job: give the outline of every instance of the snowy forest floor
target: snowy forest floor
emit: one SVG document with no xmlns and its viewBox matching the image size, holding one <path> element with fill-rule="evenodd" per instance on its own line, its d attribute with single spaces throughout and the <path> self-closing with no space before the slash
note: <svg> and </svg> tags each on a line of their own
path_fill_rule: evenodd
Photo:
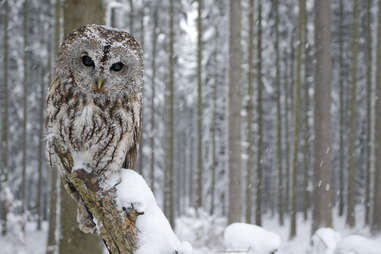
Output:
<svg viewBox="0 0 381 254">
<path fill-rule="evenodd" d="M 199 219 L 195 214 L 194 210 L 188 210 L 188 216 L 180 217 L 177 221 L 176 232 L 181 240 L 190 242 L 193 247 L 193 254 L 211 254 L 224 252 L 223 235 L 226 224 L 226 219 L 212 217 L 204 213 L 199 213 Z M 309 219 L 304 221 L 302 213 L 298 213 L 297 236 L 291 240 L 289 239 L 290 223 L 289 219 L 285 219 L 284 227 L 279 225 L 277 216 L 265 215 L 263 218 L 263 228 L 277 234 L 281 237 L 281 246 L 276 254 L 310 254 L 315 253 L 310 244 L 311 240 L 311 214 L 309 214 Z M 358 206 L 357 217 L 357 226 L 353 228 L 348 228 L 345 224 L 345 217 L 338 217 L 336 209 L 333 210 L 334 220 L 334 228 L 343 238 L 352 235 L 360 235 L 372 240 L 371 242 L 376 244 L 376 247 L 360 246 L 362 252 L 347 252 L 353 254 L 381 254 L 381 235 L 376 238 L 372 238 L 370 232 L 369 227 L 364 225 L 363 209 Z M 329 252 L 317 252 L 320 254 L 324 254 Z"/>
<path fill-rule="evenodd" d="M 44 222 L 42 225 L 42 231 L 36 231 L 37 226 L 35 222 L 30 222 L 26 224 L 26 233 L 22 235 L 21 226 L 21 220 L 11 218 L 10 220 L 8 217 L 9 229 L 8 234 L 4 237 L 0 236 L 0 254 L 44 254 L 46 251 L 47 231 L 48 227 L 48 223 Z"/>
<path fill-rule="evenodd" d="M 224 253 L 223 234 L 226 224 L 226 219 L 210 216 L 202 211 L 197 214 L 193 209 L 189 209 L 186 216 L 179 217 L 176 222 L 176 232 L 180 239 L 184 241 L 188 241 L 193 245 L 193 254 L 203 254 Z M 9 233 L 6 237 L 0 237 L 0 254 L 44 254 L 46 247 L 47 230 L 48 226 L 46 222 L 43 224 L 42 231 L 36 231 L 36 224 L 32 222 L 27 223 L 25 239 L 21 233 L 21 226 L 18 220 L 13 220 L 10 228 Z M 276 233 L 281 237 L 282 241 L 281 246 L 276 254 L 308 254 L 313 253 L 310 244 L 310 239 L 311 221 L 304 222 L 300 212 L 298 216 L 297 237 L 289 241 L 289 220 L 286 218 L 284 226 L 279 226 L 277 218 L 269 215 L 265 216 L 263 226 L 266 230 Z M 364 225 L 360 208 L 358 214 L 357 226 L 351 230 L 345 226 L 345 218 L 334 216 L 334 229 L 343 237 L 354 234 L 363 236 L 371 239 L 369 228 Z M 380 244 L 379 253 L 381 254 L 381 236 L 372 239 Z M 357 254 L 370 253 L 374 253 L 365 251 Z"/>
</svg>

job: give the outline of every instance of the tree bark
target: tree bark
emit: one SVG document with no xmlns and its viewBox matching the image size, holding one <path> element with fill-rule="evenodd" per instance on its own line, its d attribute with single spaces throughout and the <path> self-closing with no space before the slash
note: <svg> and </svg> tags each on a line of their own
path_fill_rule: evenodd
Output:
<svg viewBox="0 0 381 254">
<path fill-rule="evenodd" d="M 89 0 L 85 2 L 73 0 L 65 0 L 64 5 L 64 36 L 68 35 L 73 30 L 81 25 L 88 24 L 104 24 L 104 17 L 105 13 L 103 3 L 103 1 L 97 0 Z"/>
<path fill-rule="evenodd" d="M 285 118 L 284 116 L 285 132 L 285 151 L 286 149 L 285 163 L 286 167 L 285 168 L 285 187 L 284 200 L 283 204 L 284 212 L 287 213 L 289 212 L 289 204 L 290 182 L 289 178 L 290 172 L 290 163 L 289 165 L 290 157 L 290 129 L 289 122 L 290 108 L 289 93 L 290 81 L 288 65 L 289 66 L 287 59 L 288 61 L 288 55 L 289 55 L 286 49 L 284 51 L 284 92 L 285 104 L 284 111 Z"/>
<path fill-rule="evenodd" d="M 331 74 L 332 76 L 331 63 L 331 9 L 329 0 L 315 0 L 315 8 L 316 12 L 315 21 L 315 41 L 316 49 L 315 53 L 317 58 L 315 77 L 315 110 L 314 114 L 315 146 L 313 198 L 313 211 L 312 234 L 320 227 L 331 227 L 332 223 L 332 216 L 331 212 L 332 206 L 332 191 L 330 186 L 332 182 L 331 147 L 331 118 L 330 114 L 331 96 Z"/>
<path fill-rule="evenodd" d="M 247 106 L 247 141 L 248 145 L 247 150 L 247 158 L 246 191 L 246 222 L 251 224 L 252 208 L 252 194 L 254 190 L 253 179 L 254 154 L 253 153 L 254 142 L 253 131 L 253 126 L 254 100 L 254 86 L 253 82 L 254 76 L 254 64 L 253 60 L 254 50 L 254 0 L 250 0 L 249 15 L 249 26 L 248 49 L 248 55 L 249 53 L 248 62 L 248 92 L 249 100 Z"/>
<path fill-rule="evenodd" d="M 340 71 L 339 75 L 340 95 L 340 135 L 339 133 L 340 139 L 340 162 L 339 185 L 339 207 L 338 212 L 339 216 L 343 216 L 344 210 L 344 183 L 345 185 L 344 176 L 344 163 L 345 159 L 344 154 L 344 138 L 345 128 L 344 130 L 345 122 L 344 94 L 344 48 L 343 49 L 344 43 L 343 25 L 344 17 L 344 7 L 343 0 L 340 0 L 339 5 L 339 17 L 340 21 L 339 26 L 339 59 Z"/>
<path fill-rule="evenodd" d="M 57 220 L 57 207 L 58 197 L 57 188 L 58 184 L 57 183 L 58 177 L 56 168 L 51 168 L 51 183 L 50 198 L 49 219 L 48 237 L 47 244 L 47 249 L 46 254 L 54 254 L 58 253 L 58 249 L 56 235 L 58 221 Z"/>
<path fill-rule="evenodd" d="M 116 12 L 116 8 L 114 7 L 115 8 L 111 8 L 111 14 L 110 23 L 111 27 L 115 27 L 116 28 L 117 26 L 116 21 L 117 17 Z"/>
<path fill-rule="evenodd" d="M 304 220 L 307 221 L 308 217 L 308 210 L 310 206 L 310 196 L 308 188 L 310 176 L 310 168 L 311 164 L 310 162 L 311 158 L 310 145 L 310 126 L 309 122 L 310 118 L 310 97 L 309 93 L 310 85 L 309 79 L 310 73 L 310 60 L 309 53 L 310 49 L 308 41 L 308 16 L 305 12 L 305 18 L 303 28 L 304 26 L 304 40 L 303 44 L 304 50 L 304 150 L 304 163 L 303 192 L 303 208 Z"/>
<path fill-rule="evenodd" d="M 48 60 L 47 69 L 42 66 L 40 68 L 41 75 L 40 94 L 40 101 L 39 118 L 40 116 L 39 123 L 39 133 L 38 156 L 37 154 L 38 160 L 38 172 L 37 195 L 37 200 L 36 204 L 37 210 L 37 230 L 40 231 L 41 229 L 42 212 L 41 208 L 42 204 L 41 200 L 42 198 L 42 169 L 43 165 L 44 143 L 44 138 L 43 134 L 44 126 L 44 113 L 45 91 L 45 74 L 46 70 L 50 71 L 49 67 L 50 65 L 50 46 L 48 49 Z M 50 41 L 46 42 L 50 45 Z M 41 45 L 44 41 L 43 39 Z"/>
<path fill-rule="evenodd" d="M 128 31 L 132 34 L 134 34 L 134 7 L 133 0 L 129 0 L 130 9 L 129 12 L 129 27 Z"/>
<path fill-rule="evenodd" d="M 23 47 L 24 51 L 23 64 L 23 106 L 23 135 L 22 158 L 22 172 L 21 195 L 21 202 L 22 200 L 21 212 L 25 218 L 25 212 L 27 200 L 26 199 L 26 173 L 27 151 L 27 130 L 28 108 L 27 104 L 28 92 L 28 48 L 27 50 L 28 44 L 28 0 L 25 0 L 23 8 L 23 36 L 24 42 Z M 23 223 L 22 229 L 25 233 L 25 223 Z"/>
<path fill-rule="evenodd" d="M 218 76 L 217 60 L 218 50 L 218 41 L 219 35 L 218 28 L 217 26 L 213 29 L 215 30 L 215 34 L 216 42 L 214 56 L 215 59 L 214 64 L 215 64 L 214 69 L 214 73 L 213 96 L 213 101 L 212 124 L 212 152 L 211 185 L 211 189 L 210 210 L 210 214 L 213 215 L 214 214 L 215 206 L 216 182 L 217 160 L 217 155 L 216 157 L 217 149 L 216 144 L 217 122 L 217 92 L 218 80 L 217 82 Z"/>
<path fill-rule="evenodd" d="M 138 169 L 141 175 L 143 175 L 143 141 L 144 127 L 144 123 L 143 118 L 144 114 L 142 112 L 141 119 L 141 129 L 142 129 L 140 137 L 140 142 L 138 152 Z M 140 45 L 143 50 L 143 54 L 144 54 L 144 50 L 145 30 L 144 20 L 145 16 L 145 2 L 146 1 L 142 0 L 142 5 L 140 15 Z M 143 99 L 144 97 L 144 85 L 143 88 L 142 93 Z"/>
<path fill-rule="evenodd" d="M 152 91 L 151 98 L 151 133 L 150 142 L 151 150 L 150 181 L 151 179 L 150 185 L 152 192 L 155 193 L 155 140 L 156 136 L 155 135 L 156 131 L 155 120 L 155 103 L 156 93 L 155 89 L 156 69 L 156 59 L 157 49 L 156 51 L 157 43 L 157 37 L 158 17 L 158 13 L 157 6 L 153 5 L 154 10 L 153 11 L 154 14 L 153 21 L 154 22 L 152 32 L 152 58 L 151 67 L 152 71 L 151 80 Z"/>
<path fill-rule="evenodd" d="M 358 6 L 359 4 L 358 0 L 354 0 L 353 5 L 353 13 L 352 48 L 352 80 L 350 112 L 351 115 L 350 120 L 350 131 L 351 135 L 349 135 L 348 168 L 348 179 L 347 202 L 347 213 L 346 222 L 348 226 L 353 227 L 355 226 L 355 207 L 356 185 L 356 176 L 357 172 L 356 157 L 356 150 L 357 116 L 357 74 L 358 52 L 358 28 L 359 22 L 358 18 L 359 14 Z"/>
<path fill-rule="evenodd" d="M 198 150 L 197 148 L 198 153 L 197 168 L 198 168 L 197 175 L 197 207 L 200 208 L 203 206 L 203 202 L 202 198 L 203 192 L 203 180 L 202 182 L 203 174 L 203 148 L 202 144 L 203 136 L 203 119 L 202 84 L 202 41 L 203 35 L 202 22 L 202 18 L 203 0 L 198 0 L 198 9 L 197 28 L 198 32 L 197 41 L 197 79 L 198 87 L 197 94 L 198 92 L 197 99 L 198 99 L 197 104 L 197 113 L 198 119 L 197 123 L 198 131 L 198 138 L 197 136 L 198 144 Z"/>
<path fill-rule="evenodd" d="M 241 131 L 241 86 L 242 82 L 241 51 L 241 0 L 230 0 L 230 25 L 229 48 L 229 88 L 228 94 L 229 98 L 228 113 L 228 141 L 229 147 L 228 152 L 229 160 L 229 200 L 228 223 L 238 222 L 241 221 L 242 200 L 241 195 Z"/>
<path fill-rule="evenodd" d="M 301 78 L 302 56 L 302 47 L 304 46 L 303 39 L 303 34 L 305 18 L 305 12 L 306 4 L 305 0 L 299 0 L 299 7 L 298 30 L 298 36 L 297 59 L 296 81 L 295 92 L 294 117 L 295 129 L 294 129 L 293 166 L 292 194 L 292 201 L 290 233 L 290 238 L 296 237 L 296 223 L 297 225 L 296 217 L 297 213 L 298 181 L 298 172 L 299 162 L 298 158 L 300 137 L 299 136 L 301 122 L 300 119 L 301 111 L 300 113 L 301 89 Z"/>
<path fill-rule="evenodd" d="M 174 26 L 174 0 L 170 0 L 169 5 L 169 58 L 169 120 L 169 149 L 168 160 L 169 194 L 169 211 L 168 215 L 170 224 L 174 228 L 175 224 L 174 217 L 174 134 L 174 92 L 174 67 L 175 63 L 174 46 L 175 35 Z"/>
<path fill-rule="evenodd" d="M 262 65 L 262 0 L 258 0 L 258 16 L 257 49 L 258 58 L 257 67 L 257 94 L 257 155 L 257 180 L 256 187 L 257 185 L 256 196 L 256 217 L 255 221 L 257 225 L 262 226 L 262 209 L 263 175 L 263 160 L 262 156 L 263 152 L 263 109 L 262 100 L 263 94 Z"/>
<path fill-rule="evenodd" d="M 9 9 L 8 0 L 4 0 L 4 33 L 3 44 L 4 42 L 3 68 L 4 74 L 3 79 L 3 85 L 1 93 L 2 111 L 1 110 L 2 127 L 1 140 L 0 145 L 1 149 L 1 156 L 2 162 L 0 166 L 1 167 L 0 176 L 0 197 L 1 219 L 0 217 L 2 232 L 0 233 L 4 236 L 7 232 L 7 221 L 8 207 L 7 202 L 5 197 L 5 187 L 7 183 L 8 179 L 8 133 L 9 129 L 8 122 L 8 56 L 9 52 L 8 47 L 8 17 Z M 1 192 L 4 192 L 3 196 Z M 1 199 L 2 196 L 5 199 Z"/>
<path fill-rule="evenodd" d="M 60 181 L 59 181 L 57 169 L 55 167 L 51 167 L 51 171 L 50 175 L 51 181 L 50 197 L 49 218 L 49 223 L 47 245 L 46 254 L 54 254 L 58 253 L 58 239 L 56 239 L 56 235 L 58 224 L 59 226 L 58 219 L 58 193 L 58 188 Z M 56 0 L 54 10 L 55 14 L 54 27 L 54 47 L 52 51 L 54 52 L 54 58 L 58 53 L 58 46 L 60 42 L 61 38 L 60 34 L 62 33 L 61 28 L 60 22 L 62 9 L 61 0 Z M 49 81 L 51 83 L 51 77 Z M 52 71 L 50 68 L 50 72 Z"/>
<path fill-rule="evenodd" d="M 373 207 L 373 213 L 372 230 L 375 234 L 381 232 L 381 188 L 380 184 L 381 180 L 381 131 L 375 131 L 375 165 L 373 199 L 374 204 Z M 380 70 L 381 68 L 381 0 L 378 0 L 378 11 L 377 40 L 376 70 Z M 377 130 L 381 129 L 381 100 L 379 99 L 375 101 L 376 114 L 375 115 L 375 129 Z M 381 71 L 376 71 L 376 98 L 381 98 Z"/>
<path fill-rule="evenodd" d="M 195 139 L 191 138 L 190 143 L 190 153 L 189 157 L 190 162 L 189 171 L 189 199 L 190 207 L 194 207 L 194 176 L 193 172 L 194 168 L 194 140 Z M 191 125 L 190 130 L 193 130 L 193 126 L 191 122 Z M 193 110 L 191 113 L 192 117 L 193 115 Z"/>
<path fill-rule="evenodd" d="M 371 167 L 372 139 L 371 133 L 372 129 L 371 127 L 372 121 L 372 108 L 371 110 L 372 102 L 372 29 L 371 31 L 372 13 L 371 11 L 372 7 L 372 0 L 367 0 L 367 24 L 366 31 L 367 35 L 366 56 L 367 57 L 366 62 L 366 72 L 367 94 L 367 110 L 366 117 L 367 121 L 366 142 L 366 170 L 365 193 L 365 224 L 370 224 L 370 210 L 371 206 L 370 197 Z"/>
<path fill-rule="evenodd" d="M 280 73 L 280 63 L 279 40 L 279 0 L 274 0 L 275 18 L 275 43 L 274 43 L 276 58 L 276 91 L 277 115 L 277 158 L 278 164 L 277 162 L 278 170 L 278 210 L 279 224 L 283 226 L 284 224 L 283 194 L 284 190 L 283 181 L 283 170 L 282 143 L 282 115 L 281 100 L 282 96 L 281 92 Z"/>
</svg>

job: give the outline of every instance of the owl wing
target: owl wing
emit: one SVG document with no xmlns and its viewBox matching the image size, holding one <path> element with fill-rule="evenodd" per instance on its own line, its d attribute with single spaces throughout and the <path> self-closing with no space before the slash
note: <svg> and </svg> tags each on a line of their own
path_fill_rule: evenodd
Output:
<svg viewBox="0 0 381 254">
<path fill-rule="evenodd" d="M 139 145 L 141 141 L 142 129 L 142 112 L 141 107 L 142 103 L 141 101 L 141 97 L 139 96 L 135 105 L 136 107 L 137 105 L 137 111 L 139 112 L 135 112 L 136 116 L 139 116 L 134 118 L 138 120 L 134 123 L 133 138 L 133 143 L 131 144 L 126 156 L 125 160 L 123 164 L 123 168 L 132 169 L 136 169 L 136 162 L 137 158 L 138 146 Z"/>
<path fill-rule="evenodd" d="M 136 143 L 132 145 L 132 146 L 127 153 L 126 156 L 123 166 L 124 168 L 131 169 L 135 169 L 136 165 L 137 153 L 137 145 Z"/>
</svg>

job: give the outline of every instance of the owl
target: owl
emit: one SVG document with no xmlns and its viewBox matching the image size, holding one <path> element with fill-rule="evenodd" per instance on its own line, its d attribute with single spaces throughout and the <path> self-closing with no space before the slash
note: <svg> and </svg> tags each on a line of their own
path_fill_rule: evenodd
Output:
<svg viewBox="0 0 381 254">
<path fill-rule="evenodd" d="M 61 45 L 58 53 L 55 71 L 55 77 L 48 90 L 46 119 L 47 135 L 47 157 L 51 166 L 63 171 L 63 169 L 53 151 L 53 140 L 70 151 L 74 162 L 73 170 L 82 168 L 96 175 L 98 179 L 105 181 L 112 174 L 119 171 L 122 167 L 131 168 L 135 167 L 137 148 L 140 136 L 141 125 L 143 74 L 143 58 L 141 48 L 133 36 L 126 32 L 97 25 L 84 25 L 72 32 Z M 78 206 L 77 220 L 82 231 L 87 232 L 94 232 L 95 226 L 81 199 L 69 183 L 63 177 L 63 182 L 66 189 L 77 202 Z"/>
</svg>

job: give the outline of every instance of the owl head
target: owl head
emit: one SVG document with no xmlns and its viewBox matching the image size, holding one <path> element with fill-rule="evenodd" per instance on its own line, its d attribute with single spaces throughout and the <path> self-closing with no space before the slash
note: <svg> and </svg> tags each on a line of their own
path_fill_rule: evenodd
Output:
<svg viewBox="0 0 381 254">
<path fill-rule="evenodd" d="M 65 80 L 77 87 L 83 92 L 91 94 L 95 96 L 103 96 L 122 93 L 137 93 L 141 92 L 143 83 L 143 62 L 142 49 L 133 36 L 126 32 L 105 27 L 98 25 L 83 25 L 69 34 L 62 44 L 59 51 L 56 68 L 56 74 L 61 80 Z"/>
</svg>

